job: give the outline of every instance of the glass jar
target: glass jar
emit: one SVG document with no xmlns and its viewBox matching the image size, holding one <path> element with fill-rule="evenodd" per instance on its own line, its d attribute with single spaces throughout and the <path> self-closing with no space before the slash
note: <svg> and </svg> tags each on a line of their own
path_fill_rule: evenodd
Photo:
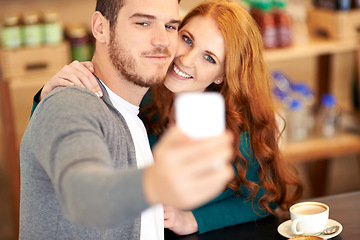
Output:
<svg viewBox="0 0 360 240">
<path fill-rule="evenodd" d="M 72 25 L 74 26 L 70 26 L 67 30 L 67 35 L 69 39 L 71 44 L 72 54 L 72 59 L 74 60 L 83 61 L 87 61 L 91 60 L 91 53 L 89 45 L 89 37 L 85 27 L 84 27 L 80 25 Z"/>
<path fill-rule="evenodd" d="M 353 0 L 353 2 L 352 7 L 355 8 L 360 8 L 360 0 Z"/>
<path fill-rule="evenodd" d="M 260 32 L 262 36 L 264 47 L 267 49 L 272 49 L 278 47 L 276 30 L 274 17 L 272 13 L 272 8 L 273 6 L 271 1 L 269 0 L 254 0 L 256 1 L 251 1 L 250 8 L 249 12 L 254 19 L 257 23 L 259 27 Z"/>
<path fill-rule="evenodd" d="M 287 5 L 286 1 L 282 0 L 275 0 L 277 1 L 273 1 L 274 6 L 274 10 L 273 13 L 277 34 L 278 47 L 287 47 L 292 45 L 291 21 L 290 17 L 286 11 Z"/>
<path fill-rule="evenodd" d="M 24 20 L 23 18 L 24 23 L 23 32 L 23 40 L 25 45 L 28 46 L 37 46 L 41 45 L 43 41 L 42 36 L 43 36 L 42 31 L 42 26 L 40 22 L 40 18 L 38 14 L 34 13 L 29 13 L 24 15 Z"/>
<path fill-rule="evenodd" d="M 43 16 L 44 24 L 44 33 L 43 40 L 44 38 L 44 43 L 47 44 L 53 45 L 58 44 L 63 41 L 63 32 L 62 25 L 60 21 L 58 13 L 54 12 L 45 12 Z"/>
<path fill-rule="evenodd" d="M 19 16 L 15 15 L 9 15 L 4 18 L 2 29 L 1 37 L 2 43 L 2 47 L 5 49 L 15 49 L 20 47 L 22 43 L 21 40 L 21 29 Z"/>
<path fill-rule="evenodd" d="M 321 101 L 321 105 L 317 115 L 316 123 L 317 125 L 317 131 L 319 136 L 324 137 L 330 137 L 334 136 L 337 132 L 337 119 L 338 115 L 336 107 L 336 99 L 334 95 L 330 94 L 326 94 L 322 96 Z"/>
<path fill-rule="evenodd" d="M 304 103 L 300 100 L 302 99 L 292 99 L 287 109 L 286 116 L 285 114 L 286 122 L 286 129 L 285 129 L 288 142 L 296 142 L 305 140 L 308 136 L 308 129 L 305 117 L 305 112 Z"/>
</svg>

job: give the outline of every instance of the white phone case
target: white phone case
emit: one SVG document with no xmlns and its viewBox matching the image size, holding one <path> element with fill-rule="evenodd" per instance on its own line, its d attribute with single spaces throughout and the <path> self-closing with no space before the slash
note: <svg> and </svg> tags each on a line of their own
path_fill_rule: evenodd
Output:
<svg viewBox="0 0 360 240">
<path fill-rule="evenodd" d="M 223 97 L 219 93 L 211 92 L 205 92 L 201 93 L 183 93 L 178 95 L 175 100 L 175 106 L 176 124 L 179 128 L 181 130 L 188 135 L 193 138 L 204 138 L 217 136 L 221 134 L 225 131 L 225 105 Z"/>
</svg>

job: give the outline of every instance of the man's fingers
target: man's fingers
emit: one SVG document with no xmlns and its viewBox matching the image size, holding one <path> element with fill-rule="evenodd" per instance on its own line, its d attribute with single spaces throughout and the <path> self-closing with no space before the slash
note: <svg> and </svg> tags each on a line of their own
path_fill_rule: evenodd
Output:
<svg viewBox="0 0 360 240">
<path fill-rule="evenodd" d="M 194 152 L 191 148 L 189 151 L 191 152 L 179 152 L 178 154 L 181 158 L 186 160 L 182 162 L 182 165 L 188 168 L 188 173 L 195 174 L 202 174 L 215 169 L 220 169 L 225 165 L 230 163 L 232 159 L 233 153 L 233 149 L 231 144 L 224 142 L 218 142 L 214 148 L 212 144 L 205 148 L 201 151 L 199 150 Z M 192 147 L 198 147 L 195 142 Z"/>
<path fill-rule="evenodd" d="M 149 185 L 148 189 L 155 189 L 160 193 L 155 196 L 161 196 L 157 199 L 152 194 L 148 194 L 149 203 L 156 202 L 161 202 L 175 207 L 179 209 L 190 209 L 199 205 L 217 196 L 223 190 L 234 175 L 234 171 L 232 166 L 233 146 L 233 136 L 228 132 L 218 137 L 206 139 L 196 140 L 190 138 L 184 134 L 176 126 L 168 129 L 164 136 L 153 149 L 155 164 L 149 171 L 148 178 L 151 176 L 158 181 L 146 181 Z M 165 209 L 165 215 L 168 221 L 173 219 L 173 211 Z M 161 183 L 163 188 L 156 187 Z"/>
<path fill-rule="evenodd" d="M 219 195 L 222 190 L 226 188 L 227 183 L 234 177 L 234 171 L 232 166 L 229 163 L 220 170 L 209 172 L 193 181 L 197 185 L 193 184 L 193 188 L 192 197 L 198 200 L 200 203 L 209 199 L 212 199 Z M 188 207 L 192 208 L 196 206 L 196 205 L 190 206 Z"/>
</svg>

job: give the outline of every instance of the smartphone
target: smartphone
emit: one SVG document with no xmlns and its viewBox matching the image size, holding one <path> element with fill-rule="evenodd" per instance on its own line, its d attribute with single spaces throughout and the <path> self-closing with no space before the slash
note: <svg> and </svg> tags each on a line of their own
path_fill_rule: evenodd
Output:
<svg viewBox="0 0 360 240">
<path fill-rule="evenodd" d="M 175 105 L 175 109 L 176 125 L 186 134 L 195 139 L 214 137 L 222 134 L 225 130 L 225 104 L 223 96 L 221 94 L 214 92 L 191 92 L 187 93 L 182 93 L 176 96 L 174 103 Z"/>
</svg>

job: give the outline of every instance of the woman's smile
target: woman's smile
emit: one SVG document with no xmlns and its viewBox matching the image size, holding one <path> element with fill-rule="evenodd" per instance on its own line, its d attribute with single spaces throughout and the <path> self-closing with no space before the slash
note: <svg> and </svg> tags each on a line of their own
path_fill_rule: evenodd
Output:
<svg viewBox="0 0 360 240">
<path fill-rule="evenodd" d="M 193 78 L 192 76 L 180 70 L 178 66 L 176 66 L 175 62 L 173 65 L 172 71 L 173 70 L 172 72 L 177 76 L 179 76 L 177 77 L 184 79 L 182 78 L 188 79 Z"/>
</svg>

